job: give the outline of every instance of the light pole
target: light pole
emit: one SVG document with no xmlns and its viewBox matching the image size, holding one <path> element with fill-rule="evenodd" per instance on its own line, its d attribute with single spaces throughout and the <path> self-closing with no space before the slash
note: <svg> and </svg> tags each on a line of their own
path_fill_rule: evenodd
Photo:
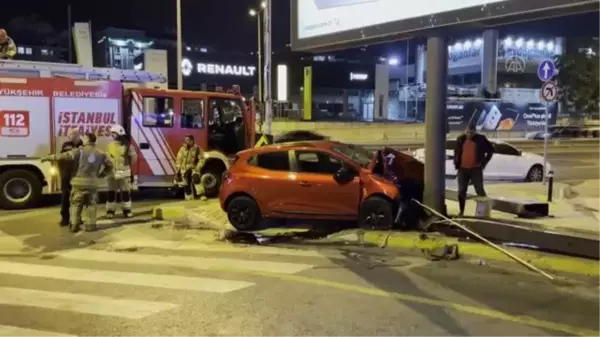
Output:
<svg viewBox="0 0 600 337">
<path fill-rule="evenodd" d="M 249 15 L 256 18 L 257 26 L 257 58 L 258 62 L 257 66 L 258 70 L 258 97 L 259 97 L 258 101 L 262 103 L 263 101 L 263 87 L 262 80 L 263 82 L 262 75 L 263 70 L 262 67 L 262 29 L 261 14 L 264 8 L 266 8 L 266 2 L 263 0 L 260 4 L 260 10 L 250 9 L 249 11 Z"/>
<path fill-rule="evenodd" d="M 176 0 L 176 6 L 177 36 L 177 89 L 182 91 L 183 87 L 183 82 L 182 63 L 183 59 L 182 54 L 182 25 L 181 4 L 181 0 Z"/>
<path fill-rule="evenodd" d="M 264 42 L 265 46 L 264 50 L 265 54 L 265 67 L 264 80 L 265 92 L 264 96 L 265 106 L 265 116 L 266 134 L 271 136 L 272 132 L 271 128 L 273 116 L 272 92 L 271 81 L 272 40 L 271 31 L 272 27 L 271 23 L 272 5 L 273 0 L 266 0 L 266 4 L 263 10 L 264 25 Z"/>
</svg>

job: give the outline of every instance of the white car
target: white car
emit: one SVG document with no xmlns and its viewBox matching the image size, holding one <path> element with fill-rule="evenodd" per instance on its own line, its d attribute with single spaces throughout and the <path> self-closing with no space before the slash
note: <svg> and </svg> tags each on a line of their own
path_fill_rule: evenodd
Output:
<svg viewBox="0 0 600 337">
<path fill-rule="evenodd" d="M 484 180 L 489 181 L 514 181 L 539 182 L 543 180 L 544 174 L 543 166 L 544 162 L 543 156 L 533 153 L 523 152 L 511 145 L 500 141 L 491 141 L 495 149 L 495 153 L 484 171 Z M 446 161 L 445 170 L 447 179 L 456 179 L 456 170 L 454 166 L 454 150 L 456 143 L 455 139 L 446 142 Z M 423 162 L 425 161 L 425 149 L 420 148 L 411 153 L 417 159 Z M 552 169 L 548 162 L 548 172 Z"/>
</svg>

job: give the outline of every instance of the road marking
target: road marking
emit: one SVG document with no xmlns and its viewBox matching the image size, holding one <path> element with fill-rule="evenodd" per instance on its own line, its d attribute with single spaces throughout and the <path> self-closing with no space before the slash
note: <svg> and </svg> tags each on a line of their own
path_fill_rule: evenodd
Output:
<svg viewBox="0 0 600 337">
<path fill-rule="evenodd" d="M 75 337 L 71 335 L 64 334 L 48 331 L 44 331 L 32 329 L 17 327 L 16 326 L 0 325 L 0 336 L 54 336 Z"/>
<path fill-rule="evenodd" d="M 153 254 L 119 253 L 87 249 L 76 250 L 61 252 L 55 255 L 59 257 L 72 260 L 79 260 L 95 262 L 103 262 L 125 264 L 150 265 L 159 265 L 188 268 L 192 269 L 207 270 L 227 266 L 234 269 L 258 272 L 266 272 L 280 274 L 292 274 L 313 268 L 315 266 L 306 264 L 263 261 L 220 258 L 189 257 L 183 256 L 165 256 Z"/>
<path fill-rule="evenodd" d="M 229 245 L 211 244 L 207 244 L 191 241 L 176 241 L 153 239 L 135 239 L 131 240 L 125 239 L 117 242 L 111 246 L 116 247 L 123 247 L 154 248 L 175 250 L 213 252 L 224 253 L 243 253 L 247 255 L 255 254 L 306 257 L 325 257 L 317 251 L 270 247 L 253 247 L 255 246 L 240 247 Z"/>
<path fill-rule="evenodd" d="M 168 303 L 137 300 L 119 299 L 93 295 L 69 293 L 45 291 L 38 290 L 6 287 L 0 287 L 0 304 L 7 305 L 33 307 L 81 313 L 132 319 L 137 319 L 175 308 L 179 305 Z"/>
<path fill-rule="evenodd" d="M 104 283 L 142 286 L 181 290 L 187 290 L 220 293 L 226 293 L 249 287 L 255 285 L 254 283 L 213 278 L 179 276 L 156 274 L 128 272 L 121 272 L 105 270 L 96 270 L 80 268 L 73 268 L 56 266 L 0 261 L 0 274 L 7 274 L 34 277 L 38 277 L 74 281 L 80 281 Z"/>
</svg>

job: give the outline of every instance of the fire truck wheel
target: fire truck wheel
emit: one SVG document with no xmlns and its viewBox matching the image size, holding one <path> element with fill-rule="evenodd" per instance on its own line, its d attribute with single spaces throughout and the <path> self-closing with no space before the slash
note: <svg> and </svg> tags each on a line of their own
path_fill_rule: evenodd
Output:
<svg viewBox="0 0 600 337">
<path fill-rule="evenodd" d="M 203 186 L 205 190 L 205 195 L 210 198 L 218 195 L 221 179 L 223 172 L 219 167 L 215 166 L 213 167 L 209 167 L 203 170 L 201 180 Z"/>
<path fill-rule="evenodd" d="M 34 206 L 39 200 L 41 196 L 42 186 L 41 182 L 35 173 L 27 170 L 17 170 L 19 169 L 5 172 L 0 175 L 0 207 L 4 209 L 22 209 Z"/>
</svg>

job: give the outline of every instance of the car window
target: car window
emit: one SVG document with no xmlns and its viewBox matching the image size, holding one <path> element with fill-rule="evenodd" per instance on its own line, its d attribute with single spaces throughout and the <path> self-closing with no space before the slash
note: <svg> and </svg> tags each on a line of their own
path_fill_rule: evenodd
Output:
<svg viewBox="0 0 600 337">
<path fill-rule="evenodd" d="M 243 112 L 244 110 L 242 101 L 238 99 L 220 98 L 210 98 L 209 122 L 212 126 L 213 123 L 221 124 L 228 124 L 243 118 Z"/>
<path fill-rule="evenodd" d="M 520 154 L 519 150 L 507 144 L 501 143 L 491 143 L 494 145 L 495 153 L 506 155 L 515 156 L 519 156 Z"/>
<path fill-rule="evenodd" d="M 311 173 L 332 175 L 338 172 L 342 166 L 342 161 L 324 152 L 316 151 L 296 151 L 295 154 L 298 166 L 298 172 L 307 173 Z"/>
<path fill-rule="evenodd" d="M 261 153 L 251 158 L 248 162 L 251 165 L 259 167 L 264 169 L 276 171 L 289 171 L 290 169 L 288 151 L 279 152 Z"/>
<path fill-rule="evenodd" d="M 348 144 L 336 144 L 330 149 L 345 156 L 362 167 L 367 167 L 370 163 L 373 157 L 374 153 L 363 148 L 359 146 Z"/>
<path fill-rule="evenodd" d="M 142 125 L 145 127 L 172 128 L 174 119 L 173 99 L 170 97 L 151 97 L 147 96 L 143 98 Z"/>
</svg>

